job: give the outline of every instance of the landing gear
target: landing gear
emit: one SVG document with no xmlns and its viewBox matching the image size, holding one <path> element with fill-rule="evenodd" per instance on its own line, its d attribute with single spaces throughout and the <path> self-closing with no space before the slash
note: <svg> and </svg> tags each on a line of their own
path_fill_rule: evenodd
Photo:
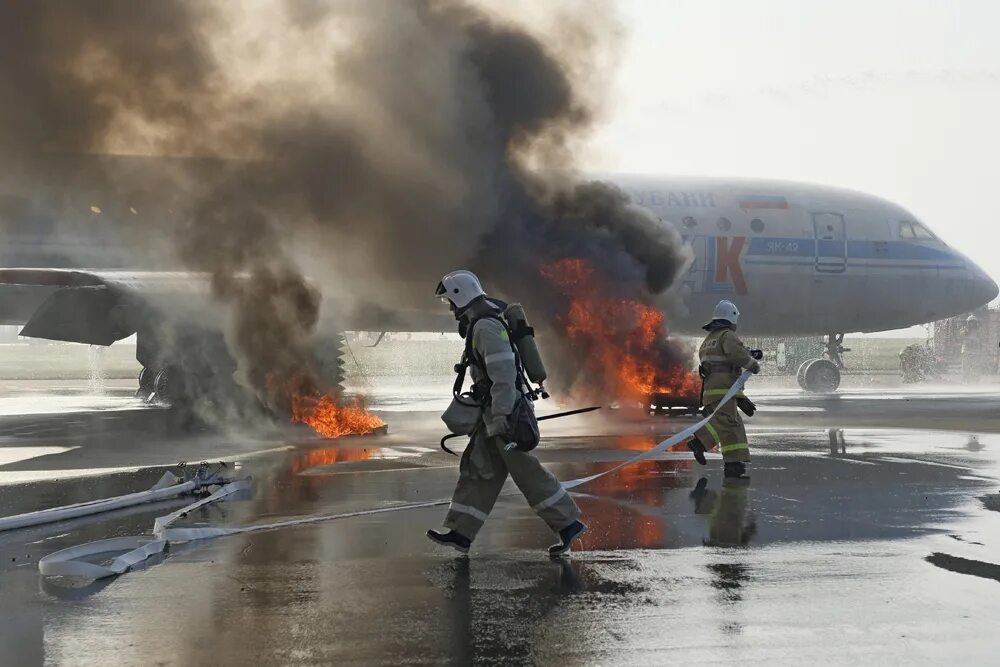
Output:
<svg viewBox="0 0 1000 667">
<path fill-rule="evenodd" d="M 843 342 L 845 334 L 841 333 L 839 334 L 829 333 L 825 345 L 825 353 L 836 366 L 840 370 L 844 370 L 846 367 L 843 361 L 842 354 L 851 350 L 843 346 Z"/>
<path fill-rule="evenodd" d="M 179 367 L 167 366 L 157 373 L 154 380 L 153 392 L 148 400 L 165 403 L 174 407 L 179 407 L 188 397 L 188 392 L 183 371 Z"/>
<path fill-rule="evenodd" d="M 147 367 L 143 367 L 138 377 L 138 387 L 135 393 L 135 398 L 145 401 L 149 400 L 154 391 L 154 383 L 157 372 Z"/>
<path fill-rule="evenodd" d="M 225 345 L 221 332 L 192 326 L 179 327 L 152 320 L 149 326 L 138 330 L 136 358 L 143 367 L 136 396 L 149 403 L 171 408 L 181 414 L 200 412 L 218 414 L 224 406 L 239 405 L 246 401 L 245 392 L 236 386 L 232 376 L 236 366 Z"/>
<path fill-rule="evenodd" d="M 801 388 L 807 391 L 817 393 L 832 393 L 838 389 L 841 381 L 841 372 L 845 367 L 842 354 L 851 350 L 843 346 L 844 334 L 830 334 L 826 337 L 825 352 L 828 358 L 818 358 L 805 361 L 799 368 L 797 374 L 797 381 Z"/>
<path fill-rule="evenodd" d="M 148 403 L 171 408 L 186 422 L 197 425 L 200 420 L 212 424 L 230 421 L 242 423 L 260 418 L 273 418 L 278 407 L 270 406 L 250 387 L 245 385 L 247 380 L 236 375 L 237 365 L 221 331 L 189 324 L 182 325 L 153 320 L 138 331 L 136 359 L 143 367 L 136 396 Z M 345 339 L 342 331 L 337 330 L 316 336 L 312 343 L 314 356 L 310 368 L 320 391 L 342 392 L 346 373 L 343 358 Z"/>
</svg>

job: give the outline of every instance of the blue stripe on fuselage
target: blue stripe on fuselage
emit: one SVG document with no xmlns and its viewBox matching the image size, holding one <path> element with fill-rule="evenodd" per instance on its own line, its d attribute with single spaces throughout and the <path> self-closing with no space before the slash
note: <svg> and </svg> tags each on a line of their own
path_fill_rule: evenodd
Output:
<svg viewBox="0 0 1000 667">
<path fill-rule="evenodd" d="M 870 241 L 848 240 L 846 244 L 846 255 L 850 259 L 897 260 L 927 260 L 948 261 L 965 266 L 963 258 L 944 249 L 940 249 L 904 241 Z M 816 256 L 818 247 L 822 256 L 826 257 L 843 254 L 845 242 L 821 240 L 817 243 L 816 238 L 755 237 L 750 239 L 745 257 L 787 257 L 812 258 Z"/>
</svg>

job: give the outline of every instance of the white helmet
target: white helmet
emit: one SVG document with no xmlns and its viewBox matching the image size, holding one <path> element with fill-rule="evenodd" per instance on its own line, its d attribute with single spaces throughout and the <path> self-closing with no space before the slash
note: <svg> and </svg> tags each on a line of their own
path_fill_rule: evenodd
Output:
<svg viewBox="0 0 1000 667">
<path fill-rule="evenodd" d="M 478 278 L 475 274 L 465 270 L 458 270 L 445 275 L 438 284 L 435 294 L 440 298 L 449 300 L 459 309 L 464 308 L 475 299 L 486 294 Z"/>
<path fill-rule="evenodd" d="M 735 326 L 737 323 L 740 313 L 735 304 L 727 300 L 722 300 L 715 307 L 712 318 L 714 320 L 724 320 Z"/>
</svg>

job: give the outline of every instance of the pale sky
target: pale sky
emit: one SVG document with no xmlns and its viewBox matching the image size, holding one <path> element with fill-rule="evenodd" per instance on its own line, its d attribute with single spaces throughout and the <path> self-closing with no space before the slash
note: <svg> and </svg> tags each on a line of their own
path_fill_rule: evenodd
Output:
<svg viewBox="0 0 1000 667">
<path fill-rule="evenodd" d="M 854 188 L 888 198 L 910 209 L 944 240 L 973 259 L 996 279 L 1000 277 L 1000 167 L 1000 2 L 984 0 L 624 0 L 618 4 L 629 32 L 616 83 L 616 101 L 607 123 L 595 138 L 586 167 L 599 171 L 782 178 Z"/>
</svg>

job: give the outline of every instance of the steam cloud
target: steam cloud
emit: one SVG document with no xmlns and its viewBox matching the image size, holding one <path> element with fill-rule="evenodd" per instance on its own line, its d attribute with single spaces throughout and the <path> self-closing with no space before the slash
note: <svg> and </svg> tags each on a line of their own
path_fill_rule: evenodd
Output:
<svg viewBox="0 0 1000 667">
<path fill-rule="evenodd" d="M 0 157 L 21 175 L 19 187 L 45 179 L 45 156 L 91 152 L 197 156 L 211 162 L 184 161 L 156 170 L 86 170 L 60 175 L 67 188 L 95 188 L 124 194 L 110 216 L 130 242 L 130 252 L 148 264 L 177 262 L 210 275 L 214 296 L 229 307 L 228 340 L 245 378 L 261 389 L 266 379 L 309 370 L 308 343 L 324 301 L 303 276 L 312 278 L 324 295 L 377 303 L 386 308 L 434 306 L 428 297 L 439 276 L 457 267 L 479 271 L 491 290 L 524 303 L 536 326 L 546 331 L 545 356 L 558 361 L 549 373 L 569 383 L 579 350 L 554 344 L 567 341 L 558 317 L 565 312 L 565 297 L 543 278 L 541 268 L 565 256 L 588 259 L 604 276 L 609 295 L 649 303 L 670 289 L 689 258 L 675 231 L 627 204 L 627 196 L 609 184 L 577 181 L 573 155 L 601 113 L 600 82 L 608 75 L 620 32 L 605 3 L 573 4 L 571 13 L 549 5 L 549 19 L 530 29 L 489 9 L 455 0 L 400 2 L 372 0 L 297 0 L 255 4 L 169 0 L 38 1 L 12 1 L 0 8 L 0 99 Z"/>
</svg>

